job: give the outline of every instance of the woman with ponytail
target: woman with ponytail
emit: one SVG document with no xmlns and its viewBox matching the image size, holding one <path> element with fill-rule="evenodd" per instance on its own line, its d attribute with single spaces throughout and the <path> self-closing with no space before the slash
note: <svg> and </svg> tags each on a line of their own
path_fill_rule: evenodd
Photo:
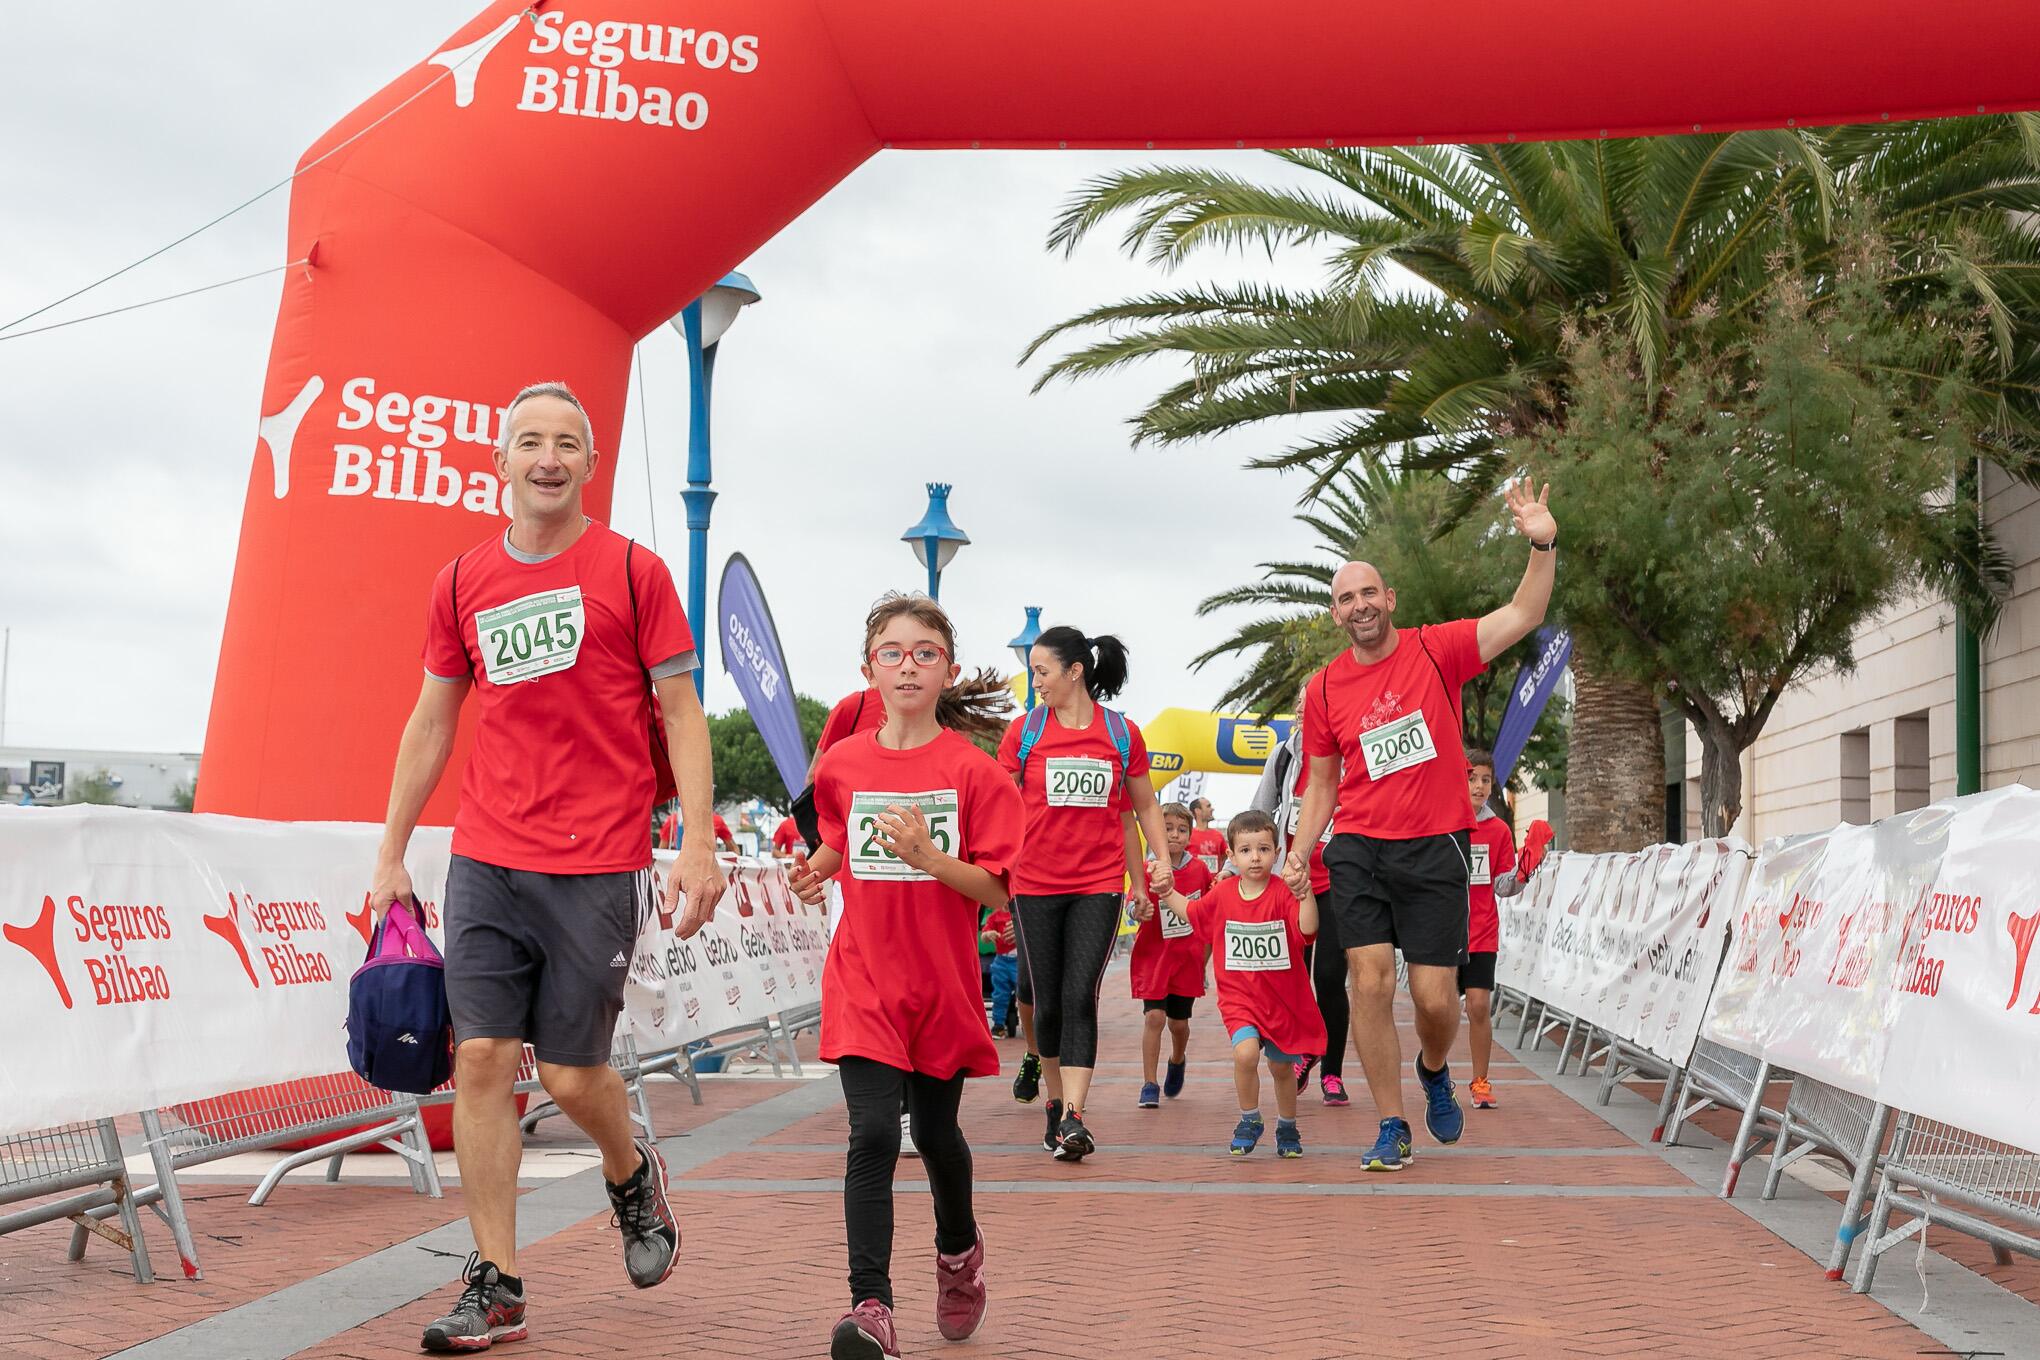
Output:
<svg viewBox="0 0 2040 1360">
<path fill-rule="evenodd" d="M 900 1113 L 909 1093 L 912 1130 L 933 1195 L 936 1230 L 936 1322 L 942 1337 L 961 1341 L 976 1332 L 985 1314 L 984 1243 L 972 1211 L 972 1158 L 957 1119 L 965 1077 L 998 1075 L 998 1056 L 985 1024 L 977 955 L 979 905 L 1007 905 L 1009 876 L 1019 852 L 1024 818 L 1019 797 L 996 763 L 968 739 L 1000 730 L 1011 697 L 995 672 L 961 678 L 952 624 L 937 603 L 923 596 L 888 595 L 867 616 L 863 672 L 886 708 L 882 728 L 850 735 L 820 756 L 813 777 L 821 845 L 810 862 L 796 853 L 792 886 L 809 903 L 819 902 L 825 880 L 840 876 L 844 912 L 830 945 L 823 977 L 821 1055 L 837 1065 L 851 1127 L 843 1193 L 852 1306 L 831 1333 L 832 1360 L 894 1360 L 899 1353 L 892 1307 L 893 1181 L 901 1144 Z"/>
<path fill-rule="evenodd" d="M 1140 729 L 1102 702 L 1118 695 L 1127 679 L 1127 649 L 1116 636 L 1088 637 L 1075 628 L 1060 625 L 1042 633 L 1029 654 L 1038 707 L 1008 727 L 998 759 L 1015 780 L 1027 810 L 1024 849 L 1011 880 L 1023 973 L 1032 995 L 1034 1052 L 1026 1056 L 1015 1095 L 1022 1095 L 1037 1060 L 1050 1094 L 1044 1145 L 1061 1160 L 1078 1161 L 1096 1148 L 1082 1117 L 1096 1062 L 1098 996 L 1130 877 L 1137 917 L 1153 911 L 1148 892 L 1167 893 L 1174 882 L 1166 864 L 1149 871 L 1127 826 L 1133 818 L 1157 854 L 1167 841 Z"/>
</svg>

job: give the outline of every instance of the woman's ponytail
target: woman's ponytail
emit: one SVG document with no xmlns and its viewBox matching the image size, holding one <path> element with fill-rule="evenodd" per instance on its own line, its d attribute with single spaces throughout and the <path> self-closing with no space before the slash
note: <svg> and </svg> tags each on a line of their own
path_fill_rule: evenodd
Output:
<svg viewBox="0 0 2040 1360">
<path fill-rule="evenodd" d="M 1128 649 L 1117 636 L 1107 635 L 1089 639 L 1095 658 L 1095 663 L 1087 672 L 1087 688 L 1094 701 L 1105 702 L 1115 697 L 1124 689 L 1128 676 Z"/>
</svg>

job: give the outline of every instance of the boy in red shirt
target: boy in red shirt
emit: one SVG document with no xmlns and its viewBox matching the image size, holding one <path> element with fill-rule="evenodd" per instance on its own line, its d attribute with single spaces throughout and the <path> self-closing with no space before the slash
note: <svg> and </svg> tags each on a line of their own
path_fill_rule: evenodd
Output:
<svg viewBox="0 0 2040 1360">
<path fill-rule="evenodd" d="M 1189 1025 L 1196 998 L 1204 994 L 1205 950 L 1186 921 L 1157 911 L 1141 921 L 1134 939 L 1129 972 L 1132 996 L 1143 1002 L 1144 1020 L 1143 1046 L 1144 1082 L 1137 1102 L 1140 1108 L 1158 1108 L 1162 1097 L 1177 1098 L 1183 1086 Z M 1186 898 L 1197 898 L 1212 882 L 1212 872 L 1188 848 L 1193 826 L 1190 809 L 1176 802 L 1161 806 L 1166 848 L 1178 891 Z M 1172 1054 L 1163 1084 L 1156 1081 L 1164 1022 L 1171 1037 Z"/>
<path fill-rule="evenodd" d="M 1278 1112 L 1277 1151 L 1284 1159 L 1302 1156 L 1297 1110 L 1296 1066 L 1325 1052 L 1326 1036 L 1304 957 L 1304 948 L 1315 933 L 1319 915 L 1306 868 L 1286 880 L 1272 877 L 1277 854 L 1275 820 L 1263 811 L 1247 810 L 1233 816 L 1226 830 L 1237 875 L 1214 884 L 1194 905 L 1173 889 L 1164 900 L 1166 909 L 1180 919 L 1188 919 L 1198 938 L 1211 948 L 1219 1014 L 1234 1045 L 1234 1076 L 1242 1112 L 1228 1149 L 1235 1157 L 1250 1154 L 1266 1130 L 1259 1106 L 1259 1059 L 1265 1058 L 1275 1089 Z"/>
<path fill-rule="evenodd" d="M 994 1038 L 1011 1038 L 1018 1033 L 1015 999 L 1018 977 L 1017 946 L 1010 907 L 1000 907 L 987 913 L 980 926 L 980 939 L 991 944 L 994 952 L 990 963 L 991 995 L 991 1033 Z"/>
<path fill-rule="evenodd" d="M 1465 1001 L 1473 1070 L 1469 1094 L 1474 1109 L 1498 1107 L 1488 1075 L 1492 1043 L 1491 1000 L 1494 986 L 1499 935 L 1497 896 L 1513 896 L 1521 891 L 1512 836 L 1506 824 L 1487 804 L 1494 787 L 1493 759 L 1488 751 L 1476 749 L 1467 753 L 1469 794 L 1476 818 L 1470 841 L 1468 961 L 1458 967 L 1458 988 Z"/>
</svg>

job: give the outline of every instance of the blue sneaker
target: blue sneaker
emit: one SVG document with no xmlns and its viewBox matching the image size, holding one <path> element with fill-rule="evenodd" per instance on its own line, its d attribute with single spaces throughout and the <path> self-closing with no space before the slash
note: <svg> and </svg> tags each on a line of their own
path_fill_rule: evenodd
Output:
<svg viewBox="0 0 2040 1360">
<path fill-rule="evenodd" d="M 1420 1057 L 1416 1063 L 1420 1083 L 1424 1090 L 1427 1102 L 1426 1119 L 1427 1127 L 1432 1136 L 1443 1144 L 1456 1143 L 1462 1135 L 1464 1124 L 1463 1113 L 1454 1095 L 1454 1085 L 1449 1075 L 1449 1067 L 1441 1068 L 1435 1079 L 1425 1080 Z"/>
<path fill-rule="evenodd" d="M 1399 1117 L 1381 1120 L 1379 1135 L 1375 1144 L 1363 1157 L 1363 1168 L 1369 1171 L 1389 1172 L 1401 1170 L 1406 1159 L 1413 1155 L 1411 1128 L 1407 1122 Z"/>
<path fill-rule="evenodd" d="M 1244 1156 L 1252 1152 L 1265 1132 L 1265 1122 L 1242 1116 L 1233 1133 L 1229 1147 L 1230 1155 L 1237 1157 Z"/>
<path fill-rule="evenodd" d="M 1168 1100 L 1179 1097 L 1184 1084 L 1186 1063 L 1170 1061 L 1166 1065 L 1162 1093 Z"/>
<path fill-rule="evenodd" d="M 1161 1100 L 1160 1088 L 1156 1083 L 1148 1082 L 1142 1085 L 1138 1100 L 1138 1108 L 1149 1109 L 1158 1108 Z"/>
<path fill-rule="evenodd" d="M 1303 1150 L 1300 1138 L 1300 1131 L 1294 1124 L 1284 1125 L 1278 1123 L 1276 1135 L 1276 1144 L 1279 1157 L 1287 1159 L 1303 1157 Z"/>
</svg>

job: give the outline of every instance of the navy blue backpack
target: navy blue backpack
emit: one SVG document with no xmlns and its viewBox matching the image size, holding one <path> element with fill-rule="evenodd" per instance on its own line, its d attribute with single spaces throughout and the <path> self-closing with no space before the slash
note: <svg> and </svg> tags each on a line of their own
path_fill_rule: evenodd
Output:
<svg viewBox="0 0 2040 1360">
<path fill-rule="evenodd" d="M 452 1075 L 452 1027 L 445 987 L 443 957 L 427 935 L 415 906 L 397 903 L 387 911 L 371 937 L 368 957 L 350 978 L 347 1052 L 351 1068 L 368 1083 L 383 1090 L 424 1095 L 444 1084 Z"/>
</svg>

